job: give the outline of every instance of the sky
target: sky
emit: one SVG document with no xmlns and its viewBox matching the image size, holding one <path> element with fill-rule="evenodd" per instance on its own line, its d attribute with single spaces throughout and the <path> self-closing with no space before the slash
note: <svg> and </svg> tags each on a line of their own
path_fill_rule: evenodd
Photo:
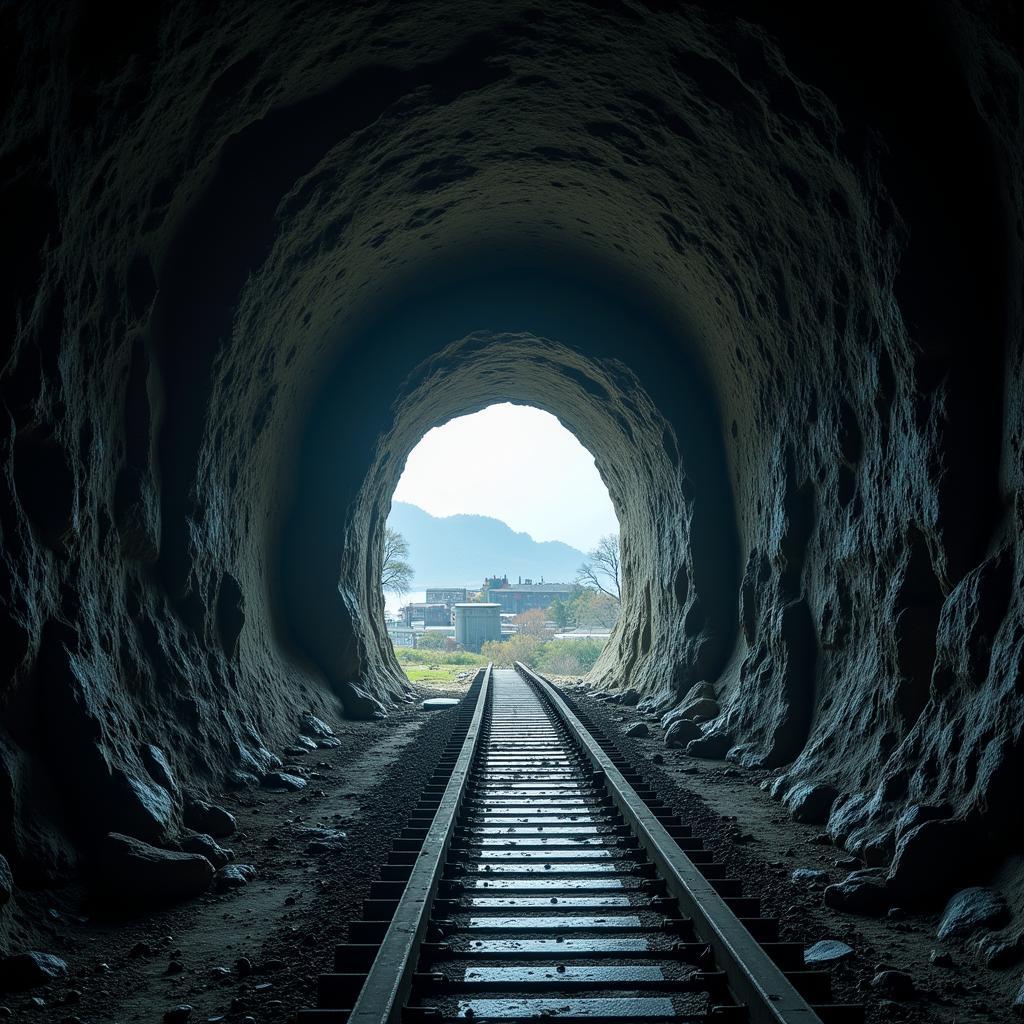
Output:
<svg viewBox="0 0 1024 1024">
<path fill-rule="evenodd" d="M 618 532 L 618 524 L 611 501 L 590 454 L 554 416 L 535 408 L 504 403 L 453 420 L 428 432 L 411 452 L 393 499 L 413 504 L 438 517 L 462 513 L 481 514 L 500 519 L 515 530 L 529 533 L 536 541 L 559 540 L 588 552 L 602 535 Z"/>
</svg>

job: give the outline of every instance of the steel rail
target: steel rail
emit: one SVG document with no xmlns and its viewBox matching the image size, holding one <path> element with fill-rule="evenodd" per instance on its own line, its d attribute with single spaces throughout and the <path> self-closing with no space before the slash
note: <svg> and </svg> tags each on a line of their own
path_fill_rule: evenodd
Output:
<svg viewBox="0 0 1024 1024">
<path fill-rule="evenodd" d="M 737 917 L 697 867 L 683 851 L 551 684 L 518 661 L 516 671 L 540 691 L 576 739 L 593 768 L 603 775 L 609 795 L 658 870 L 683 911 L 691 916 L 695 932 L 710 946 L 736 1000 L 747 1007 L 750 1024 L 821 1024 L 821 1019 Z"/>
<path fill-rule="evenodd" d="M 356 1002 L 348 1016 L 348 1024 L 397 1024 L 401 1021 L 402 1008 L 411 989 L 420 947 L 426 935 L 431 910 L 441 878 L 477 750 L 491 683 L 492 666 L 489 662 L 479 693 L 475 709 L 461 750 L 400 900 Z"/>
</svg>

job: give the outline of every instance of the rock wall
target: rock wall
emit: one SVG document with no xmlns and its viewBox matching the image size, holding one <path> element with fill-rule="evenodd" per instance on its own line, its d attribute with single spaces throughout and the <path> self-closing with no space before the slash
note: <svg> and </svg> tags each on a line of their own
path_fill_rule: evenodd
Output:
<svg viewBox="0 0 1024 1024">
<path fill-rule="evenodd" d="M 621 517 L 628 584 L 625 614 L 595 679 L 668 699 L 710 682 L 723 709 L 701 742 L 746 764 L 780 769 L 779 795 L 801 782 L 834 788 L 836 836 L 892 851 L 896 816 L 913 802 L 978 820 L 1002 843 L 1019 822 L 1012 790 L 1021 741 L 1020 476 L 1024 188 L 1020 19 L 1011 5 L 906 4 L 874 15 L 862 4 L 768 12 L 763 5 L 461 5 L 345 6 L 307 3 L 142 6 L 128 18 L 83 3 L 18 5 L 0 11 L 5 60 L 0 209 L 18 255 L 0 282 L 0 306 L 11 342 L 0 375 L 2 397 L 0 843 L 20 879 L 66 873 L 100 830 L 159 838 L 175 828 L 181 803 L 150 747 L 157 746 L 178 778 L 197 782 L 259 763 L 304 712 L 380 713 L 407 691 L 380 628 L 376 544 L 405 455 L 429 426 L 497 400 L 527 401 L 553 411 L 593 450 Z"/>
</svg>

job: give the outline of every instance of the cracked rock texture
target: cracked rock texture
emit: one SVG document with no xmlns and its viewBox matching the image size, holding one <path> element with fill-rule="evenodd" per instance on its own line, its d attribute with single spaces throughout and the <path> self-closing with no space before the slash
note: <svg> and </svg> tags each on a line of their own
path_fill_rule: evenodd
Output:
<svg viewBox="0 0 1024 1024">
<path fill-rule="evenodd" d="M 18 883 L 65 874 L 110 830 L 158 845 L 181 829 L 182 793 L 211 779 L 265 777 L 306 716 L 383 714 L 407 689 L 381 627 L 377 545 L 404 458 L 427 428 L 500 399 L 527 402 L 555 412 L 593 452 L 620 515 L 627 580 L 624 615 L 592 679 L 677 705 L 696 683 L 713 683 L 720 710 L 691 744 L 747 765 L 780 769 L 779 797 L 801 784 L 830 794 L 828 832 L 881 864 L 896 853 L 909 865 L 930 818 L 897 836 L 897 819 L 912 805 L 934 807 L 990 837 L 973 848 L 999 852 L 1021 825 L 1022 705 L 1022 263 L 1024 191 L 1020 14 L 999 4 L 802 5 L 512 4 L 139 4 L 129 15 L 84 3 L 7 5 L 0 14 L 4 95 L 0 149 L 0 212 L 18 251 L 0 283 L 7 349 L 2 365 L 0 846 Z"/>
</svg>

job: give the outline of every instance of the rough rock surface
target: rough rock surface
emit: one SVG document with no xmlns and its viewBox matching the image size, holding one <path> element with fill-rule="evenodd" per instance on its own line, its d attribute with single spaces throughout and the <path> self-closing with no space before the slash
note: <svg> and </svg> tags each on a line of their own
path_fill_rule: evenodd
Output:
<svg viewBox="0 0 1024 1024">
<path fill-rule="evenodd" d="M 936 936 L 941 940 L 968 935 L 979 928 L 1000 928 L 1008 922 L 1010 915 L 1006 899 L 1002 894 L 994 890 L 981 887 L 970 887 L 956 893 L 949 901 L 942 915 Z"/>
<path fill-rule="evenodd" d="M 52 954 L 35 951 L 29 951 L 0 959 L 0 990 L 13 991 L 28 989 L 66 978 L 68 973 L 67 963 L 62 959 Z"/>
<path fill-rule="evenodd" d="M 0 846 L 25 882 L 65 874 L 110 829 L 155 841 L 174 831 L 181 810 L 171 780 L 275 771 L 268 751 L 294 735 L 299 714 L 373 716 L 403 697 L 407 686 L 383 630 L 378 564 L 387 505 L 407 454 L 428 428 L 501 399 L 553 410 L 594 454 L 623 524 L 624 612 L 591 682 L 680 699 L 697 683 L 716 683 L 721 713 L 690 751 L 786 771 L 790 782 L 824 783 L 861 803 L 842 841 L 869 848 L 909 803 L 948 803 L 954 818 L 975 817 L 1000 849 L 1022 826 L 1024 587 L 1024 415 L 1021 271 L 1024 242 L 1024 129 L 1019 18 L 1010 4 L 889 5 L 882 30 L 860 5 L 610 5 L 427 4 L 399 13 L 380 2 L 343 6 L 305 0 L 297 4 L 139 5 L 130 19 L 93 5 L 4 5 L 0 18 L 10 99 L 2 108 L 0 211 L 20 257 L 0 285 L 9 351 L 2 364 L 0 643 L 4 713 L 0 742 Z M 147 754 L 165 751 L 169 775 Z"/>
<path fill-rule="evenodd" d="M 110 834 L 102 845 L 96 867 L 100 882 L 116 897 L 130 903 L 162 904 L 189 898 L 205 891 L 214 878 L 214 867 L 204 855 L 164 850 L 127 836 Z"/>
</svg>

